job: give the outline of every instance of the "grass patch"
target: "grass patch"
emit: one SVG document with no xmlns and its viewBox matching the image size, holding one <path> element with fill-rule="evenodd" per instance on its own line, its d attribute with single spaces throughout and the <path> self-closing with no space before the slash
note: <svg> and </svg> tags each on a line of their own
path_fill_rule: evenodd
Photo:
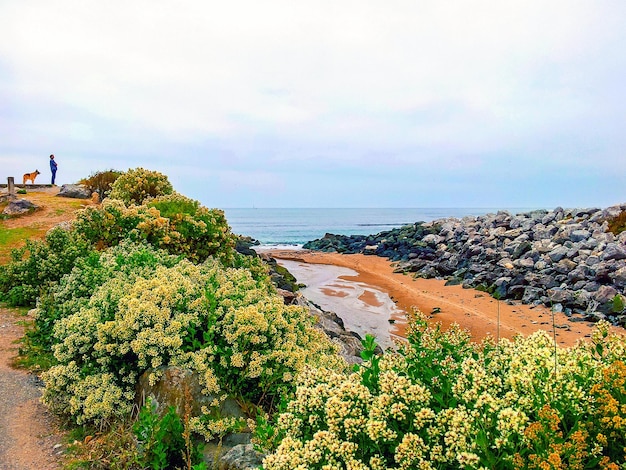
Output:
<svg viewBox="0 0 626 470">
<path fill-rule="evenodd" d="M 24 245 L 26 239 L 35 238 L 40 238 L 45 233 L 45 229 L 30 226 L 28 227 L 20 227 L 8 229 L 0 226 L 0 264 L 6 264 L 10 259 L 12 250 L 20 247 Z"/>
<path fill-rule="evenodd" d="M 31 227 L 21 227 L 10 229 L 0 227 L 0 248 L 14 248 L 19 246 L 25 239 L 30 238 L 37 234 L 41 230 Z"/>
<path fill-rule="evenodd" d="M 622 211 L 620 214 L 607 220 L 608 224 L 608 231 L 614 234 L 614 235 L 618 235 L 626 230 L 626 211 Z"/>
<path fill-rule="evenodd" d="M 65 457 L 64 468 L 68 470 L 87 469 L 96 470 L 105 469 L 126 470 L 146 468 L 140 465 L 137 460 L 137 444 L 132 429 L 134 420 L 128 419 L 127 421 L 113 423 L 106 432 L 87 426 L 81 426 L 71 429 L 67 436 L 67 445 Z"/>
</svg>

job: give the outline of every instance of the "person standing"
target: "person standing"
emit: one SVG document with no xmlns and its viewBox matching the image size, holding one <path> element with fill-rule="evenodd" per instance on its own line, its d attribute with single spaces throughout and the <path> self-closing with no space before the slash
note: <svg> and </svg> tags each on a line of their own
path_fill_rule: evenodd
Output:
<svg viewBox="0 0 626 470">
<path fill-rule="evenodd" d="M 56 174 L 57 168 L 57 164 L 55 160 L 53 159 L 55 158 L 53 154 L 51 154 L 50 157 L 50 167 L 52 175 L 51 182 L 52 185 L 56 184 L 55 183 Z"/>
</svg>

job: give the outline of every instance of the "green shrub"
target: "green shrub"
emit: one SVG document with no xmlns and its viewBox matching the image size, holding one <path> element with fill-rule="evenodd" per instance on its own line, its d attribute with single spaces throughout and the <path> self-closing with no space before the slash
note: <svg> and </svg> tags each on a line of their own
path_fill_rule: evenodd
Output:
<svg viewBox="0 0 626 470">
<path fill-rule="evenodd" d="M 169 468 L 182 468 L 184 460 L 185 441 L 183 437 L 183 424 L 174 407 L 170 407 L 161 418 L 154 412 L 152 403 L 149 398 L 147 402 L 141 409 L 133 429 L 139 443 L 139 458 L 140 464 L 147 468 L 158 470 Z"/>
<path fill-rule="evenodd" d="M 148 199 L 173 193 L 173 188 L 166 175 L 156 171 L 152 171 L 141 168 L 129 169 L 129 170 L 118 177 L 113 184 L 109 197 L 123 201 L 127 205 L 141 205 Z"/>
<path fill-rule="evenodd" d="M 107 197 L 111 190 L 113 184 L 123 172 L 111 169 L 110 170 L 94 172 L 87 177 L 80 180 L 80 183 L 87 187 L 92 192 L 96 192 L 102 202 Z"/>
<path fill-rule="evenodd" d="M 172 267 L 182 258 L 174 256 L 145 244 L 122 241 L 119 245 L 103 252 L 91 252 L 87 256 L 77 259 L 73 268 L 69 274 L 65 276 L 42 297 L 37 308 L 33 327 L 27 331 L 28 346 L 40 348 L 49 353 L 54 343 L 53 330 L 54 325 L 61 319 L 78 312 L 88 304 L 90 298 L 96 289 L 113 277 L 125 278 L 130 284 L 137 276 L 146 276 L 155 271 L 158 266 Z"/>
<path fill-rule="evenodd" d="M 612 299 L 611 304 L 611 311 L 614 313 L 620 313 L 624 311 L 625 307 L 624 297 L 622 295 L 618 294 Z"/>
<path fill-rule="evenodd" d="M 64 275 L 70 272 L 77 259 L 87 256 L 90 251 L 90 244 L 74 232 L 58 226 L 53 228 L 48 232 L 43 240 L 27 240 L 25 246 L 12 252 L 11 260 L 0 273 L 0 298 L 13 306 L 34 306 L 37 298 Z"/>
<path fill-rule="evenodd" d="M 75 230 L 100 249 L 114 246 L 126 239 L 133 241 L 145 241 L 158 248 L 162 248 L 173 254 L 180 254 L 196 262 L 201 262 L 210 256 L 218 258 L 225 263 L 232 263 L 234 254 L 234 238 L 222 211 L 216 209 L 210 210 L 202 206 L 198 202 L 177 194 L 154 198 L 145 205 L 134 205 L 127 208 L 122 201 L 111 198 L 104 201 L 99 207 L 90 206 L 78 212 L 74 225 Z"/>
<path fill-rule="evenodd" d="M 224 215 L 223 211 L 216 209 L 207 209 L 198 202 L 177 193 L 152 199 L 147 205 L 148 208 L 154 208 L 158 209 L 160 216 L 169 219 L 169 231 L 159 242 L 160 246 L 173 253 L 181 253 L 193 261 L 202 261 L 211 256 L 216 256 L 224 262 L 231 262 L 235 243 L 235 239 L 231 232 Z"/>
<path fill-rule="evenodd" d="M 96 289 L 87 302 L 77 304 L 78 311 L 59 319 L 54 326 L 54 353 L 58 363 L 43 375 L 46 386 L 44 401 L 56 412 L 69 415 L 79 424 L 87 422 L 104 424 L 131 412 L 138 377 L 149 369 L 151 381 L 157 380 L 164 365 L 182 366 L 196 372 L 207 393 L 217 396 L 226 393 L 269 407 L 292 385 L 298 373 L 309 363 L 337 360 L 330 342 L 310 325 L 313 321 L 304 308 L 284 305 L 282 298 L 271 293 L 272 287 L 263 280 L 257 280 L 245 269 L 222 268 L 214 261 L 199 266 L 183 260 L 171 267 L 157 266 L 153 273 L 145 272 L 133 279 L 119 271 Z M 200 416 L 192 421 L 193 428 L 207 436 L 224 426 Z"/>
<path fill-rule="evenodd" d="M 608 323 L 599 323 L 591 341 L 571 348 L 555 350 L 553 341 L 544 331 L 495 345 L 489 341 L 475 347 L 468 343 L 468 335 L 455 328 L 447 332 L 427 327 L 423 318 L 417 318 L 408 341 L 397 353 L 387 353 L 374 360 L 374 355 L 351 375 L 320 369 L 309 369 L 301 377 L 293 399 L 276 421 L 275 430 L 261 429 L 271 445 L 273 436 L 284 436 L 277 449 L 264 460 L 264 469 L 271 470 L 301 468 L 439 469 L 468 468 L 528 469 L 533 468 L 620 468 L 625 465 L 626 405 L 626 367 L 623 361 L 626 337 L 608 334 Z M 373 344 L 365 345 L 367 350 L 373 351 Z"/>
</svg>

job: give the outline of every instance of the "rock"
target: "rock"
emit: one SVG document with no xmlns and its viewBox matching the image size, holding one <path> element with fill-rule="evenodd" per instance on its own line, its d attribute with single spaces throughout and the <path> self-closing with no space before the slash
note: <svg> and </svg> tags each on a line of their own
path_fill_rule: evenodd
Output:
<svg viewBox="0 0 626 470">
<path fill-rule="evenodd" d="M 92 193 L 89 189 L 82 185 L 68 184 L 62 186 L 57 196 L 62 197 L 74 198 L 83 199 L 88 199 L 92 198 Z"/>
<path fill-rule="evenodd" d="M 278 288 L 277 289 L 277 294 L 283 297 L 284 302 L 286 305 L 290 305 L 294 303 L 297 296 L 297 294 L 293 292 L 284 289 Z"/>
<path fill-rule="evenodd" d="M 560 245 L 553 249 L 548 255 L 550 259 L 553 263 L 559 262 L 560 261 L 566 257 L 569 250 L 568 248 Z"/>
<path fill-rule="evenodd" d="M 614 260 L 619 260 L 626 259 L 626 249 L 623 245 L 619 245 L 615 243 L 609 243 L 606 247 L 602 256 L 602 259 L 606 261 L 616 259 Z"/>
<path fill-rule="evenodd" d="M 605 304 L 610 302 L 614 299 L 617 294 L 618 296 L 618 291 L 612 287 L 604 285 L 599 288 L 594 295 L 594 299 L 601 304 Z"/>
<path fill-rule="evenodd" d="M 613 273 L 609 273 L 609 276 L 613 281 L 615 285 L 622 288 L 626 287 L 626 267 L 623 267 L 618 269 L 614 272 Z"/>
<path fill-rule="evenodd" d="M 521 301 L 525 304 L 532 304 L 539 300 L 544 291 L 540 288 L 534 287 L 525 287 Z"/>
<path fill-rule="evenodd" d="M 247 444 L 243 445 L 236 445 L 222 456 L 219 460 L 217 467 L 220 470 L 253 470 L 261 467 L 263 459 L 265 456 L 255 450 L 253 444 Z"/>
<path fill-rule="evenodd" d="M 190 411 L 192 416 L 199 416 L 203 406 L 211 407 L 212 402 L 218 397 L 202 394 L 203 387 L 199 381 L 197 375 L 188 370 L 174 366 L 161 368 L 161 378 L 156 381 L 154 385 L 150 385 L 149 376 L 152 370 L 146 371 L 139 379 L 136 392 L 136 402 L 138 406 L 143 406 L 147 399 L 151 399 L 158 415 L 163 415 L 171 405 L 175 407 L 177 414 L 182 417 L 185 413 L 186 389 L 191 397 L 192 407 Z M 245 413 L 235 399 L 228 398 L 220 404 L 219 411 L 220 415 L 239 418 L 247 417 Z"/>
<path fill-rule="evenodd" d="M 591 235 L 589 231 L 582 229 L 578 229 L 580 230 L 575 230 L 571 232 L 569 237 L 571 241 L 576 242 L 582 241 L 588 239 Z"/>
<path fill-rule="evenodd" d="M 425 243 L 432 246 L 436 246 L 438 244 L 442 241 L 442 237 L 438 235 L 434 234 L 430 234 L 423 237 L 422 240 Z"/>
<path fill-rule="evenodd" d="M 33 203 L 27 200 L 23 199 L 16 199 L 10 201 L 6 208 L 4 209 L 3 214 L 11 216 L 16 215 L 21 215 L 25 213 L 32 212 L 40 208 Z"/>
<path fill-rule="evenodd" d="M 598 309 L 612 321 L 617 321 L 618 312 L 608 312 L 611 307 L 606 298 L 615 292 L 625 295 L 626 284 L 626 231 L 617 236 L 608 231 L 607 218 L 619 214 L 626 209 L 626 203 L 607 209 L 586 208 L 566 209 L 558 207 L 551 211 L 540 210 L 513 216 L 505 211 L 473 217 L 441 219 L 426 223 L 420 223 L 367 236 L 344 237 L 327 235 L 322 239 L 311 242 L 309 248 L 375 254 L 398 262 L 395 272 L 410 272 L 417 277 L 445 279 L 448 284 L 460 284 L 464 287 L 482 287 L 504 299 L 520 299 L 525 303 L 561 303 L 563 311 L 572 315 L 577 308 L 579 320 L 584 315 L 594 319 L 602 316 L 589 314 Z"/>
</svg>

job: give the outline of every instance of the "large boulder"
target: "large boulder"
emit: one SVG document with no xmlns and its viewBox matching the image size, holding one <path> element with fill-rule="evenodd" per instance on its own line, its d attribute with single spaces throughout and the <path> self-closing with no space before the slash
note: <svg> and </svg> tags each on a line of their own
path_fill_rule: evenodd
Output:
<svg viewBox="0 0 626 470">
<path fill-rule="evenodd" d="M 15 215 L 19 215 L 37 210 L 40 207 L 27 200 L 23 199 L 17 199 L 9 202 L 6 208 L 4 209 L 3 214 L 11 216 Z"/>
<path fill-rule="evenodd" d="M 82 199 L 90 199 L 92 196 L 92 192 L 83 185 L 67 184 L 62 186 L 57 196 L 64 197 Z"/>
<path fill-rule="evenodd" d="M 255 450 L 253 444 L 241 444 L 236 446 L 235 446 L 223 455 L 217 463 L 217 468 L 220 470 L 253 470 L 261 468 L 264 455 Z"/>
<path fill-rule="evenodd" d="M 191 397 L 191 416 L 197 416 L 201 414 L 203 406 L 210 407 L 218 397 L 204 394 L 202 391 L 203 387 L 198 380 L 198 376 L 189 370 L 174 366 L 162 368 L 160 377 L 155 383 L 151 384 L 149 378 L 152 370 L 146 371 L 139 379 L 136 396 L 137 405 L 142 406 L 150 397 L 156 414 L 162 415 L 166 413 L 169 407 L 173 406 L 179 416 L 183 416 L 185 412 L 185 405 L 187 401 L 187 396 Z M 221 416 L 229 416 L 239 418 L 246 417 L 245 413 L 235 399 L 229 398 L 221 402 L 219 412 Z"/>
</svg>

